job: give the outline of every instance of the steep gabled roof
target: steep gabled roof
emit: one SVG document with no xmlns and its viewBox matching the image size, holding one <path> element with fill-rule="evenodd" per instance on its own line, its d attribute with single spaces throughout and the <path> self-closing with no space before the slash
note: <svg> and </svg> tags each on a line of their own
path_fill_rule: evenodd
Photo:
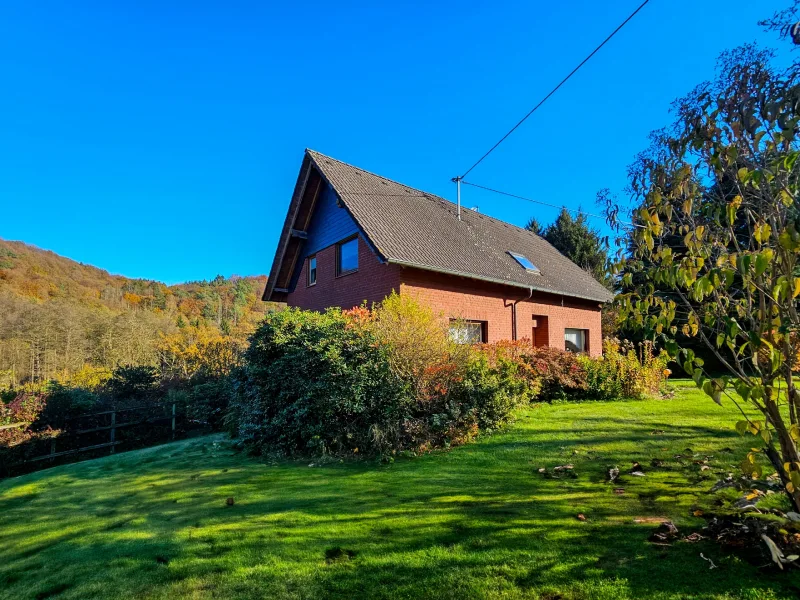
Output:
<svg viewBox="0 0 800 600">
<path fill-rule="evenodd" d="M 395 264 L 600 302 L 611 300 L 610 292 L 585 271 L 565 257 L 541 237 L 526 230 L 463 207 L 459 222 L 455 203 L 371 173 L 307 149 L 298 183 L 313 179 L 313 170 L 332 186 L 344 208 L 348 210 L 381 260 Z M 292 229 L 297 230 L 296 221 L 289 222 L 293 212 L 304 212 L 301 205 L 315 202 L 302 190 L 296 188 L 265 294 L 265 299 L 274 299 L 281 282 L 277 280 L 278 272 L 288 272 L 279 264 L 285 261 Z M 522 254 L 538 268 L 538 274 L 524 269 L 510 253 Z M 292 259 L 292 271 L 298 257 Z"/>
</svg>

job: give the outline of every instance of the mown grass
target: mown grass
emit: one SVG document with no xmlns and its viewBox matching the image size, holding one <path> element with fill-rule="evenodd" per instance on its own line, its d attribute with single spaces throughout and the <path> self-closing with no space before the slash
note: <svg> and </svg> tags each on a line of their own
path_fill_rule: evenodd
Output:
<svg viewBox="0 0 800 600">
<path fill-rule="evenodd" d="M 707 542 L 659 547 L 646 542 L 654 525 L 634 523 L 636 517 L 666 516 L 685 532 L 704 523 L 690 513 L 717 477 L 735 470 L 749 443 L 732 430 L 737 413 L 732 406 L 719 407 L 695 391 L 682 386 L 674 399 L 611 403 L 563 404 L 530 408 L 506 431 L 453 450 L 382 465 L 361 460 L 310 467 L 308 461 L 265 461 L 236 454 L 222 436 L 200 438 L 53 469 L 0 482 L 0 595 L 4 598 L 438 598 L 795 598 L 800 590 L 799 576 L 760 570 Z M 647 477 L 626 477 L 616 486 L 605 482 L 606 467 L 617 464 L 625 472 L 635 459 L 644 465 Z M 572 463 L 576 477 L 545 478 L 537 470 Z M 712 455 L 710 472 L 675 454 Z M 652 458 L 664 459 L 664 467 L 649 467 Z M 711 571 L 701 552 L 719 566 Z M 614 494 L 613 487 L 624 487 L 625 495 Z"/>
</svg>

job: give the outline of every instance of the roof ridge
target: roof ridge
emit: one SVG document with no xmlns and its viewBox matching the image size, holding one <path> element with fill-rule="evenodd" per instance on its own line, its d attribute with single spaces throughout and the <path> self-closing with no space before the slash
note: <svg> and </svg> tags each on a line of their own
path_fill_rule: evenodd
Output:
<svg viewBox="0 0 800 600">
<path fill-rule="evenodd" d="M 322 153 L 306 147 L 306 152 L 325 158 L 332 160 L 348 167 L 365 173 L 384 180 L 404 187 L 428 196 L 430 196 L 455 204 L 448 200 L 426 191 L 410 186 L 409 185 L 373 172 Z"/>
<path fill-rule="evenodd" d="M 450 204 L 455 208 L 458 204 L 435 194 L 413 187 L 401 182 L 394 180 L 357 166 L 335 158 L 310 148 L 306 148 L 306 152 L 310 154 L 329 159 L 353 169 L 363 172 L 378 178 L 404 187 L 420 193 L 421 194 Z M 499 223 L 513 227 L 546 242 L 548 242 L 543 237 L 525 228 L 492 216 L 486 213 L 481 213 L 472 209 L 467 208 L 462 205 L 462 209 L 470 211 Z M 312 155 L 312 159 L 316 160 Z"/>
</svg>

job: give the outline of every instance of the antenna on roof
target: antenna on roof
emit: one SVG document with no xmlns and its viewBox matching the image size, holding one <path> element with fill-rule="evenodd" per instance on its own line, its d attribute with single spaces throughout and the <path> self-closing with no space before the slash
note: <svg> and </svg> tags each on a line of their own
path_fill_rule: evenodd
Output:
<svg viewBox="0 0 800 600">
<path fill-rule="evenodd" d="M 455 182 L 457 186 L 457 217 L 460 222 L 461 220 L 461 182 L 463 177 L 459 176 L 451 179 L 451 181 Z"/>
</svg>

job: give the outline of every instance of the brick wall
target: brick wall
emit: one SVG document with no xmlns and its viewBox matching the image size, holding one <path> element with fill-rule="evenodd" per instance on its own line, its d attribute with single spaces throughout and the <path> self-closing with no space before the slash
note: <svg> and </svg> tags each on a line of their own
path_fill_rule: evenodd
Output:
<svg viewBox="0 0 800 600">
<path fill-rule="evenodd" d="M 307 263 L 305 259 L 294 290 L 288 294 L 287 302 L 289 306 L 297 306 L 307 309 L 320 311 L 332 306 L 348 309 L 360 305 L 366 300 L 369 307 L 374 302 L 379 302 L 394 290 L 400 290 L 400 266 L 381 263 L 365 241 L 359 236 L 359 266 L 358 271 L 340 277 L 336 277 L 336 243 L 317 252 L 317 283 L 313 286 L 308 286 Z"/>
<path fill-rule="evenodd" d="M 517 334 L 519 339 L 532 337 L 533 319 L 537 316 L 537 345 L 542 345 L 545 339 L 550 347 L 564 349 L 564 328 L 589 329 L 589 352 L 593 355 L 600 355 L 602 351 L 601 316 L 599 304 L 555 295 L 535 292 L 530 300 L 524 289 L 514 288 L 414 269 L 403 269 L 400 273 L 400 294 L 410 294 L 442 313 L 445 318 L 461 318 L 488 322 L 488 341 L 492 342 L 504 339 L 512 339 L 512 303 L 517 300 Z"/>
<path fill-rule="evenodd" d="M 537 292 L 529 299 L 525 290 L 388 264 L 381 263 L 364 240 L 359 236 L 359 268 L 357 272 L 336 278 L 336 244 L 332 245 L 317 252 L 317 284 L 307 287 L 307 261 L 303 263 L 296 287 L 288 296 L 287 305 L 320 311 L 332 306 L 347 308 L 380 301 L 396 289 L 402 294 L 410 294 L 442 314 L 443 318 L 461 318 L 488 322 L 487 333 L 489 342 L 513 338 L 511 305 L 516 301 L 517 338 L 534 338 L 533 325 L 535 320 L 538 327 L 535 332 L 536 344 L 564 349 L 564 328 L 584 329 L 589 331 L 589 353 L 600 356 L 602 349 L 601 315 L 598 303 Z"/>
</svg>

